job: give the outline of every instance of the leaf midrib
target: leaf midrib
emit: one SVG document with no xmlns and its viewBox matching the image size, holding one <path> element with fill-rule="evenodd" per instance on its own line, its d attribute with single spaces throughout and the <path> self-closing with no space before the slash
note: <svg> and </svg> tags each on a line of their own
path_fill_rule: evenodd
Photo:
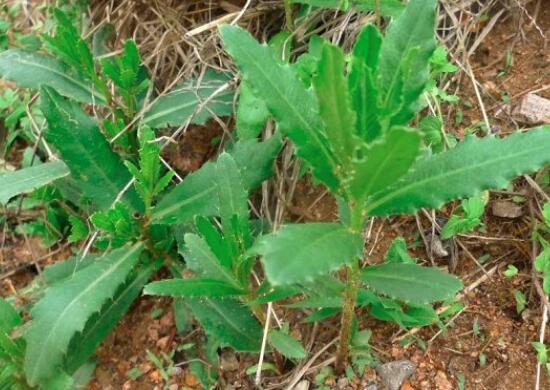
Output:
<svg viewBox="0 0 550 390">
<path fill-rule="evenodd" d="M 95 289 L 96 285 L 112 274 L 132 255 L 141 248 L 141 244 L 137 244 L 119 260 L 111 265 L 101 276 L 97 278 L 72 299 L 70 303 L 66 305 L 62 312 L 59 314 L 43 340 L 41 345 L 50 345 L 49 340 L 52 334 L 54 334 L 58 326 L 62 323 L 64 323 L 64 317 L 67 311 L 71 309 L 74 304 L 80 300 L 82 296 L 86 295 L 89 291 Z M 29 376 L 31 378 L 35 378 L 36 372 L 42 365 L 38 362 L 42 361 L 44 354 L 50 352 L 50 350 L 46 348 L 42 348 L 38 356 L 35 360 L 37 362 L 34 366 L 34 370 L 32 370 Z"/>
<path fill-rule="evenodd" d="M 367 213 L 369 213 L 385 203 L 405 193 L 410 192 L 415 188 L 423 186 L 430 182 L 435 182 L 445 177 L 459 174 L 471 170 L 478 169 L 482 167 L 500 163 L 527 154 L 533 154 L 540 149 L 542 151 L 546 151 L 547 147 L 544 145 L 537 148 L 533 148 L 523 152 L 519 152 L 515 154 L 484 161 L 475 165 L 463 166 L 452 171 L 447 171 L 434 176 L 430 176 L 422 180 L 417 180 L 408 185 L 401 185 L 397 190 L 392 192 L 387 195 L 382 197 L 368 205 L 366 209 Z M 415 175 L 413 170 L 413 172 L 411 176 Z M 396 184 L 402 184 L 401 182 Z"/>
<path fill-rule="evenodd" d="M 22 64 L 31 65 L 43 69 L 50 71 L 75 84 L 83 89 L 90 94 L 90 97 L 95 97 L 99 99 L 103 103 L 105 103 L 104 99 L 101 95 L 97 95 L 88 85 L 82 83 L 76 79 L 71 78 L 65 73 L 61 72 L 56 69 L 48 67 L 36 62 L 33 62 L 23 59 L 22 55 L 18 53 L 19 58 L 19 62 Z M 49 60 L 51 60 L 49 57 L 43 56 Z"/>
</svg>

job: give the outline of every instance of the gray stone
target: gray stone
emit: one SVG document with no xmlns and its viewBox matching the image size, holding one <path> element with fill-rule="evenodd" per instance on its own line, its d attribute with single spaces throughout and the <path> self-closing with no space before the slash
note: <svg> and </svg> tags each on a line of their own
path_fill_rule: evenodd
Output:
<svg viewBox="0 0 550 390">
<path fill-rule="evenodd" d="M 512 219 L 520 217 L 524 214 L 524 210 L 522 206 L 515 203 L 511 201 L 502 200 L 492 202 L 492 214 L 498 217 Z"/>
<path fill-rule="evenodd" d="M 387 390 L 399 390 L 403 382 L 407 379 L 415 372 L 416 368 L 415 364 L 408 360 L 400 360 L 396 361 L 390 362 L 380 365 L 376 369 L 377 373 L 381 379 L 386 389 Z"/>
<path fill-rule="evenodd" d="M 515 107 L 512 113 L 513 118 L 518 121 L 530 125 L 537 125 L 539 124 L 550 123 L 550 100 L 544 98 L 532 93 L 529 93 L 523 97 L 519 104 Z"/>
</svg>

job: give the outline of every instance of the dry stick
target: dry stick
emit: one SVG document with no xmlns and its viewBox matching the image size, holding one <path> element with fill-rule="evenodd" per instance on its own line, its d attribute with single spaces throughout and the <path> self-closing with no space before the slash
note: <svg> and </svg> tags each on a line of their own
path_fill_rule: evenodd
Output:
<svg viewBox="0 0 550 390">
<path fill-rule="evenodd" d="M 294 376 L 290 381 L 290 383 L 286 386 L 284 390 L 293 390 L 294 386 L 298 383 L 312 365 L 319 357 L 323 353 L 327 350 L 334 344 L 338 341 L 338 338 L 334 338 L 331 342 L 327 344 L 320 350 L 305 364 L 303 366 Z"/>
<path fill-rule="evenodd" d="M 262 368 L 265 352 L 267 340 L 268 333 L 270 325 L 271 316 L 272 308 L 272 302 L 268 303 L 267 315 L 266 320 L 264 326 L 262 342 L 260 354 L 257 366 L 257 369 L 255 377 L 255 382 L 256 386 L 260 386 L 261 380 L 261 376 Z"/>
</svg>

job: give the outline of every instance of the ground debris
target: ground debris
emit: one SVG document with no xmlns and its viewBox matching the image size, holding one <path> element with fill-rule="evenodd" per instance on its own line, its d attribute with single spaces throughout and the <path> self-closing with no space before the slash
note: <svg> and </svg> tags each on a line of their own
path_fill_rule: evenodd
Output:
<svg viewBox="0 0 550 390">
<path fill-rule="evenodd" d="M 387 390 L 399 390 L 403 382 L 407 379 L 414 373 L 416 369 L 416 365 L 412 362 L 408 360 L 400 360 L 396 361 L 390 362 L 381 365 L 376 368 L 376 371 L 380 377 L 386 389 Z"/>
<path fill-rule="evenodd" d="M 544 98 L 532 93 L 529 93 L 523 97 L 519 104 L 512 110 L 512 115 L 515 120 L 528 125 L 536 125 L 546 123 L 550 123 L 550 100 Z"/>
<path fill-rule="evenodd" d="M 506 218 L 512 219 L 521 217 L 524 213 L 524 210 L 522 206 L 515 203 L 511 201 L 503 200 L 499 200 L 492 203 L 492 214 L 497 217 Z"/>
</svg>

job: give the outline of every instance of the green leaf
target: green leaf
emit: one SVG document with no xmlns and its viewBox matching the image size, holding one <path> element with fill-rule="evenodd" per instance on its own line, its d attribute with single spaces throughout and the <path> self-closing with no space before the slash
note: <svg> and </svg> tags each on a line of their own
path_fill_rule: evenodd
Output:
<svg viewBox="0 0 550 390">
<path fill-rule="evenodd" d="M 363 270 L 361 276 L 362 281 L 370 288 L 378 293 L 387 295 L 392 298 L 416 304 L 422 304 L 437 301 L 443 301 L 452 298 L 462 287 L 461 281 L 457 278 L 441 271 L 435 268 L 425 267 L 414 264 L 389 263 L 367 267 Z"/>
<path fill-rule="evenodd" d="M 135 167 L 131 162 L 127 161 L 126 165 L 129 170 L 136 179 L 135 183 L 135 187 L 145 206 L 146 215 L 149 216 L 154 198 L 161 193 L 172 178 L 173 172 L 168 172 L 165 176 L 161 178 L 161 174 L 163 169 L 160 160 L 160 146 L 155 141 L 155 135 L 152 129 L 144 125 L 139 131 L 139 141 L 140 145 L 139 156 L 139 162 L 140 168 Z"/>
<path fill-rule="evenodd" d="M 263 101 L 255 96 L 246 82 L 242 82 L 240 86 L 240 93 L 236 119 L 236 130 L 239 140 L 254 139 L 258 137 L 269 117 L 269 112 Z"/>
<path fill-rule="evenodd" d="M 399 236 L 394 239 L 391 244 L 384 257 L 384 261 L 387 263 L 397 263 L 412 264 L 416 264 L 416 260 L 408 253 L 407 247 L 407 243 L 403 237 Z"/>
<path fill-rule="evenodd" d="M 404 11 L 390 26 L 381 46 L 379 62 L 377 70 L 382 106 L 391 117 L 391 125 L 405 125 L 418 109 L 416 102 L 423 91 L 429 77 L 429 60 L 435 48 L 434 32 L 436 0 L 411 0 Z"/>
<path fill-rule="evenodd" d="M 399 0 L 380 0 L 380 12 L 382 16 L 396 17 L 401 14 L 405 7 Z M 345 2 L 341 0 L 292 0 L 293 3 L 303 4 L 307 4 L 315 7 L 336 9 L 346 11 L 348 7 L 344 7 Z M 377 0 L 350 0 L 347 4 L 358 11 L 371 12 L 377 10 Z"/>
<path fill-rule="evenodd" d="M 106 100 L 99 92 L 94 90 L 92 84 L 74 73 L 64 64 L 58 60 L 50 56 L 19 49 L 11 49 L 0 53 L 0 76 L 8 80 L 14 81 L 20 87 L 38 89 L 43 86 L 47 86 L 53 88 L 63 95 L 84 103 L 92 103 L 104 105 Z"/>
<path fill-rule="evenodd" d="M 198 278 L 192 278 L 188 279 L 173 279 L 154 282 L 147 285 L 144 290 L 144 294 L 149 295 L 154 295 L 178 297 L 219 297 L 241 295 L 245 293 L 242 289 L 236 288 L 233 284 L 229 284 L 219 280 Z"/>
<path fill-rule="evenodd" d="M 59 9 L 54 9 L 54 13 L 56 21 L 56 32 L 55 36 L 42 35 L 48 49 L 57 57 L 61 59 L 84 77 L 92 79 L 95 77 L 95 70 L 92 53 L 87 44 L 81 37 L 80 34 L 73 25 L 71 20 Z"/>
<path fill-rule="evenodd" d="M 27 350 L 25 358 L 25 371 L 28 382 L 32 385 L 44 383 L 55 374 L 55 369 L 61 365 L 70 342 L 73 336 L 84 329 L 86 323 L 93 314 L 99 311 L 105 302 L 113 297 L 118 287 L 123 283 L 134 265 L 137 261 L 142 249 L 142 244 L 137 244 L 131 247 L 122 248 L 106 255 L 70 278 L 47 289 L 43 298 L 31 309 L 32 322 L 25 332 L 24 337 L 27 343 Z"/>
<path fill-rule="evenodd" d="M 381 131 L 379 122 L 378 124 L 380 112 L 378 105 L 378 88 L 377 88 L 374 75 L 377 67 L 382 37 L 377 27 L 371 24 L 365 27 L 358 36 L 354 46 L 351 61 L 351 68 L 348 79 L 348 82 L 353 108 L 357 116 L 356 127 L 356 133 L 360 139 L 370 142 L 378 137 Z"/>
<path fill-rule="evenodd" d="M 172 224 L 192 221 L 196 215 L 211 216 L 217 215 L 219 208 L 216 180 L 216 168 L 215 163 L 206 163 L 197 171 L 189 175 L 179 184 L 162 198 L 156 206 L 152 216 L 153 222 Z M 272 163 L 281 146 L 281 141 L 277 135 L 264 142 L 259 142 L 255 140 L 249 140 L 236 143 L 234 148 L 229 152 L 236 162 L 240 170 L 244 187 L 248 191 L 256 188 L 267 178 L 272 174 Z"/>
<path fill-rule="evenodd" d="M 244 249 L 248 247 L 251 241 L 251 236 L 249 223 L 248 198 L 248 192 L 243 188 L 242 177 L 238 167 L 234 159 L 228 153 L 222 153 L 219 157 L 216 166 L 216 178 L 218 191 L 219 205 L 219 214 L 221 219 L 224 236 L 232 247 L 232 253 L 234 257 L 238 256 Z"/>
<path fill-rule="evenodd" d="M 94 351 L 99 345 L 111 332 L 117 325 L 121 319 L 129 309 L 131 305 L 139 295 L 143 287 L 154 272 L 158 270 L 160 263 L 156 262 L 138 269 L 135 275 L 131 275 L 128 279 L 118 290 L 113 299 L 104 304 L 100 311 L 89 319 L 83 331 L 76 337 L 71 340 L 65 363 L 65 367 L 69 373 L 73 373 L 87 361 Z"/>
<path fill-rule="evenodd" d="M 354 174 L 347 184 L 352 195 L 358 203 L 362 203 L 371 195 L 383 189 L 392 184 L 409 171 L 417 157 L 420 145 L 420 134 L 410 129 L 397 127 L 392 129 L 386 136 L 373 143 L 369 147 L 364 153 L 365 157 L 362 159 L 353 161 L 353 170 Z"/>
<path fill-rule="evenodd" d="M 256 352 L 260 349 L 262 337 L 262 330 L 260 325 L 247 308 L 237 301 L 230 299 L 202 298 L 189 298 L 187 303 L 195 316 L 204 328 L 209 336 L 215 337 L 222 345 L 227 345 L 239 352 Z"/>
<path fill-rule="evenodd" d="M 233 106 L 234 92 L 228 89 L 217 95 L 206 104 L 202 105 L 213 93 L 229 81 L 230 79 L 226 74 L 218 73 L 208 70 L 201 79 L 193 79 L 176 88 L 172 91 L 162 96 L 151 105 L 144 115 L 143 119 L 143 123 L 155 128 L 171 126 L 180 126 L 186 123 L 194 113 L 191 123 L 198 124 L 203 124 L 214 114 L 218 116 L 227 116 L 233 114 Z"/>
<path fill-rule="evenodd" d="M 69 175 L 69 170 L 65 164 L 61 160 L 57 160 L 26 168 L 13 172 L 0 174 L 0 204 L 6 205 L 12 197 L 20 194 L 32 192 L 34 190 L 50 183 L 58 179 Z"/>
<path fill-rule="evenodd" d="M 509 278 L 513 277 L 517 275 L 519 271 L 518 270 L 514 265 L 510 264 L 509 264 L 507 268 L 503 273 L 504 276 L 508 278 Z"/>
<path fill-rule="evenodd" d="M 261 237 L 251 250 L 256 253 L 261 255 L 267 278 L 273 286 L 313 281 L 317 277 L 338 269 L 343 265 L 361 257 L 363 248 L 363 241 L 360 235 L 352 233 L 343 225 L 336 223 L 310 223 L 304 224 L 285 225 L 278 232 Z"/>
<path fill-rule="evenodd" d="M 479 139 L 472 137 L 460 143 L 453 149 L 431 156 L 426 157 L 416 162 L 408 173 L 392 186 L 374 195 L 367 206 L 367 210 L 370 215 L 389 215 L 403 213 L 412 213 L 421 207 L 436 208 L 453 199 L 470 197 L 484 190 L 492 188 L 504 188 L 510 180 L 518 175 L 534 171 L 550 161 L 550 155 L 544 151 L 550 149 L 550 126 L 544 126 L 525 133 L 516 133 L 504 139 L 498 139 L 492 136 Z"/>
<path fill-rule="evenodd" d="M 550 230 L 550 202 L 548 202 L 544 204 L 542 213 L 543 215 L 544 221 L 548 229 L 549 228 Z"/>
<path fill-rule="evenodd" d="M 81 256 L 73 256 L 63 261 L 57 262 L 46 267 L 43 271 L 43 275 L 48 286 L 63 280 L 74 275 L 75 273 L 92 264 L 101 256 L 97 253 L 90 253 L 82 259 Z"/>
<path fill-rule="evenodd" d="M 532 342 L 531 344 L 535 349 L 537 353 L 537 359 L 538 363 L 542 364 L 546 364 L 548 361 L 548 352 L 547 348 L 545 344 L 540 342 Z"/>
<path fill-rule="evenodd" d="M 77 242 L 86 238 L 89 233 L 89 229 L 86 223 L 77 216 L 72 215 L 68 218 L 71 225 L 71 233 L 68 238 L 68 242 L 72 243 Z"/>
<path fill-rule="evenodd" d="M 283 355 L 288 358 L 295 359 L 304 359 L 307 355 L 305 350 L 300 343 L 300 342 L 288 334 L 281 331 L 275 330 L 270 330 L 268 334 L 268 340 L 271 346 L 277 350 Z"/>
<path fill-rule="evenodd" d="M 357 143 L 354 138 L 356 118 L 355 112 L 351 108 L 352 104 L 347 81 L 344 75 L 344 71 L 346 66 L 342 50 L 338 47 L 324 42 L 316 73 L 313 77 L 312 81 L 319 103 L 319 112 L 325 126 L 325 131 L 328 142 L 339 164 L 346 168 L 354 154 Z"/>
<path fill-rule="evenodd" d="M 130 181 L 132 177 L 122 162 L 119 156 L 114 152 L 94 121 L 86 115 L 78 105 L 61 97 L 55 90 L 46 87 L 41 90 L 41 108 L 48 122 L 48 129 L 45 135 L 46 139 L 54 146 L 70 169 L 71 174 L 83 191 L 85 197 L 91 200 L 95 207 L 101 209 L 106 209 L 110 208 L 117 196 Z M 135 210 L 141 210 L 141 203 L 132 187 L 122 199 Z"/>
<path fill-rule="evenodd" d="M 22 325 L 23 322 L 21 317 L 17 311 L 4 299 L 0 297 L 0 319 L 1 317 L 0 326 L 0 331 L 3 332 L 8 333 L 16 327 Z"/>
<path fill-rule="evenodd" d="M 184 255 L 188 268 L 196 274 L 202 277 L 213 279 L 238 287 L 238 283 L 229 269 L 224 267 L 203 238 L 193 233 L 187 233 L 184 237 L 185 244 Z"/>
<path fill-rule="evenodd" d="M 329 149 L 325 133 L 322 129 L 322 122 L 318 112 L 318 104 L 312 91 L 306 89 L 291 66 L 276 60 L 271 49 L 265 45 L 261 45 L 246 31 L 238 27 L 229 25 L 222 25 L 220 30 L 226 49 L 235 60 L 242 72 L 244 80 L 252 89 L 254 95 L 263 100 L 271 114 L 277 122 L 281 131 L 295 143 L 297 155 L 305 160 L 312 167 L 314 176 L 335 191 L 338 186 L 338 180 L 333 170 L 337 165 L 332 154 Z"/>
</svg>

